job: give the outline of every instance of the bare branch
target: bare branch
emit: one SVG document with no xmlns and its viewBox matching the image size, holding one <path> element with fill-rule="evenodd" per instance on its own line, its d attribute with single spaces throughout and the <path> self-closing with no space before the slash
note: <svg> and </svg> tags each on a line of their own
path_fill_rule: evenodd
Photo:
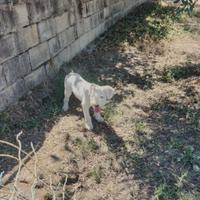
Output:
<svg viewBox="0 0 200 200">
<path fill-rule="evenodd" d="M 6 157 L 11 158 L 18 161 L 18 158 L 8 154 L 0 154 L 0 157 Z"/>
<path fill-rule="evenodd" d="M 63 194 L 63 200 L 65 200 L 65 187 L 67 183 L 68 177 L 68 175 L 66 175 L 64 184 L 63 185 L 63 191 L 62 196 Z"/>
<path fill-rule="evenodd" d="M 0 143 L 5 144 L 14 148 L 18 149 L 19 151 L 19 147 L 9 142 L 2 140 L 0 140 Z M 20 151 L 26 155 L 28 155 L 28 153 L 23 150 Z"/>
<path fill-rule="evenodd" d="M 32 150 L 34 153 L 35 160 L 34 165 L 34 178 L 35 176 L 34 181 L 31 187 L 31 199 L 34 200 L 35 200 L 35 187 L 37 183 L 38 179 L 37 174 L 37 168 L 38 160 L 36 152 L 32 142 L 31 141 L 31 146 Z"/>
<path fill-rule="evenodd" d="M 22 165 L 23 163 L 22 164 L 21 153 L 22 145 L 20 140 L 19 138 L 22 134 L 23 132 L 21 131 L 16 137 L 16 139 L 18 143 L 19 147 L 18 152 L 18 162 L 19 162 L 18 166 L 18 170 L 16 175 L 15 180 L 13 187 L 13 190 L 11 194 L 10 200 L 13 200 L 15 196 L 18 196 L 17 189 L 17 185 L 19 177 L 21 170 Z"/>
</svg>

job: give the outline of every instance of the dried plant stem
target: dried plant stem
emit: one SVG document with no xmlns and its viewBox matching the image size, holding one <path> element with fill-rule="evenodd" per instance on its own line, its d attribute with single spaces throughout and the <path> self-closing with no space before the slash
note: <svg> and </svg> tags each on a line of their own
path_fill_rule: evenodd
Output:
<svg viewBox="0 0 200 200">
<path fill-rule="evenodd" d="M 14 156 L 7 154 L 0 154 L 0 157 L 6 157 L 11 158 L 18 161 L 18 158 Z"/>
<path fill-rule="evenodd" d="M 52 177 L 50 175 L 50 188 L 53 194 L 53 200 L 56 200 L 56 195 L 52 185 Z"/>
<path fill-rule="evenodd" d="M 63 195 L 63 200 L 65 200 L 65 187 L 67 183 L 68 177 L 68 175 L 66 175 L 64 184 L 63 185 L 63 190 L 62 197 Z"/>
<path fill-rule="evenodd" d="M 31 199 L 34 200 L 35 200 L 35 187 L 37 183 L 38 179 L 37 172 L 37 168 L 38 160 L 36 152 L 32 142 L 31 141 L 31 146 L 32 150 L 34 153 L 35 160 L 34 165 L 34 179 L 33 183 L 31 187 Z"/>
<path fill-rule="evenodd" d="M 19 139 L 19 138 L 22 134 L 23 132 L 21 131 L 16 137 L 16 139 L 18 143 L 19 146 L 18 151 L 18 160 L 19 164 L 18 165 L 18 169 L 15 179 L 13 187 L 13 190 L 9 199 L 10 200 L 14 200 L 15 197 L 18 196 L 17 184 L 18 182 L 19 177 L 21 170 L 22 165 L 23 163 L 22 164 L 21 153 L 22 145 L 20 140 Z"/>
<path fill-rule="evenodd" d="M 9 142 L 2 140 L 0 140 L 0 143 L 5 144 L 14 148 L 18 149 L 19 151 L 19 147 Z M 26 155 L 28 155 L 28 153 L 23 150 L 20 151 Z"/>
</svg>

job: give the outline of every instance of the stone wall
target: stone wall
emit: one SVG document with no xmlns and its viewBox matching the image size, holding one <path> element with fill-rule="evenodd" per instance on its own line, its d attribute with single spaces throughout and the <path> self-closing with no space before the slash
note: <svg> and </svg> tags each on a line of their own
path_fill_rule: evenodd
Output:
<svg viewBox="0 0 200 200">
<path fill-rule="evenodd" d="M 105 31 L 120 18 L 124 16 L 127 12 L 135 6 L 144 2 L 146 0 L 0 0 L 0 110 L 4 109 L 9 105 L 14 103 L 31 89 L 38 85 L 48 77 L 51 77 L 57 73 L 60 67 L 64 62 L 68 62 L 88 44 Z"/>
</svg>

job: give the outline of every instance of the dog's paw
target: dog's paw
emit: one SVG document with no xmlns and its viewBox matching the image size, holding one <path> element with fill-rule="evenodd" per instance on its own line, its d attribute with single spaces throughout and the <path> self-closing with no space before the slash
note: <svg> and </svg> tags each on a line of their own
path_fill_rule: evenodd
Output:
<svg viewBox="0 0 200 200">
<path fill-rule="evenodd" d="M 85 124 L 86 129 L 88 130 L 92 130 L 93 129 L 93 125 L 91 124 Z"/>
</svg>

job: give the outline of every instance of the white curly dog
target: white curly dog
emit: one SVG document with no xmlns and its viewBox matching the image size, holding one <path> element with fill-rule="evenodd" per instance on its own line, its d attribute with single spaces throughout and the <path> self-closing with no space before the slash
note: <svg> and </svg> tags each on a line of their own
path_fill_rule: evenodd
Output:
<svg viewBox="0 0 200 200">
<path fill-rule="evenodd" d="M 110 86 L 99 86 L 95 84 L 87 82 L 87 81 L 82 78 L 79 74 L 72 72 L 67 75 L 66 75 L 64 83 L 65 88 L 64 95 L 64 101 L 63 110 L 66 111 L 69 109 L 69 99 L 72 94 L 73 93 L 81 102 L 85 120 L 85 125 L 88 130 L 92 130 L 94 128 L 93 127 L 89 110 L 90 107 L 93 107 L 94 111 L 94 115 L 95 119 L 99 122 L 100 122 L 104 121 L 100 114 L 101 109 L 103 109 L 106 103 L 107 104 L 114 95 L 114 89 Z"/>
</svg>

